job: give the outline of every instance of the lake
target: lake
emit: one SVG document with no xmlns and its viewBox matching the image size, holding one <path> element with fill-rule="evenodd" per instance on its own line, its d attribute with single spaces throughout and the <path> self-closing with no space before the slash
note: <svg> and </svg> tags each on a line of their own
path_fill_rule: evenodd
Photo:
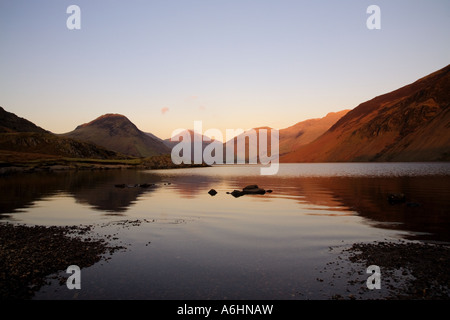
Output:
<svg viewBox="0 0 450 320">
<path fill-rule="evenodd" d="M 360 294 L 362 298 L 383 297 L 388 292 L 348 288 L 344 265 L 342 274 L 336 275 L 337 269 L 326 268 L 338 257 L 339 250 L 353 243 L 402 239 L 407 241 L 450 242 L 450 163 L 339 163 L 335 164 L 282 164 L 277 175 L 262 177 L 258 166 L 218 166 L 203 168 L 139 171 L 135 170 L 116 170 L 17 174 L 0 178 L 0 221 L 24 224 L 51 225 L 93 225 L 97 235 L 107 236 L 116 244 L 123 245 L 128 249 L 116 252 L 110 259 L 82 269 L 82 289 L 75 292 L 55 281 L 36 292 L 35 299 L 281 299 L 328 299 L 335 294 Z M 263 195 L 246 195 L 238 198 L 226 193 L 252 184 L 274 192 Z M 392 204 L 388 201 L 388 194 L 405 194 L 405 202 Z M 151 188 L 130 187 L 142 183 L 156 184 Z M 214 197 L 207 193 L 212 187 L 218 192 Z M 116 188 L 116 184 L 127 184 L 126 188 Z"/>
</svg>

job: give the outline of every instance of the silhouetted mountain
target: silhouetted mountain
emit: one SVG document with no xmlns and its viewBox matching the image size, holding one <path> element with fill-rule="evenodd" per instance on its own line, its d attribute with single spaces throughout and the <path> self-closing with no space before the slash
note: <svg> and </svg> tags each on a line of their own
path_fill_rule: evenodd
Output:
<svg viewBox="0 0 450 320">
<path fill-rule="evenodd" d="M 310 162 L 363 161 L 446 161 L 450 160 L 450 65 L 446 67 L 397 90 L 377 97 L 361 104 L 344 116 L 324 134 L 314 141 L 291 152 L 280 158 L 281 162 Z"/>
<path fill-rule="evenodd" d="M 162 139 L 151 133 L 149 133 L 145 132 L 145 134 L 156 140 L 164 143 L 165 140 Z"/>
<path fill-rule="evenodd" d="M 107 159 L 119 159 L 125 156 L 98 146 L 91 143 L 83 142 L 64 137 L 60 137 L 39 127 L 27 120 L 19 117 L 12 113 L 6 111 L 0 107 L 0 161 L 13 162 L 42 159 L 57 158 L 65 157 L 72 158 Z"/>
<path fill-rule="evenodd" d="M 64 157 L 71 158 L 106 159 L 123 159 L 125 156 L 118 153 L 104 148 L 91 143 L 84 142 L 69 138 L 60 137 L 50 133 L 30 133 L 4 133 L 0 134 L 0 149 L 1 159 L 9 162 L 30 160 L 46 158 Z"/>
<path fill-rule="evenodd" d="M 83 141 L 87 141 L 117 152 L 137 157 L 146 157 L 170 153 L 170 149 L 160 140 L 150 134 L 143 132 L 136 127 L 129 119 L 122 115 L 118 114 L 106 114 L 88 123 L 78 126 L 74 131 L 64 134 L 64 136 Z"/>
<path fill-rule="evenodd" d="M 49 132 L 37 126 L 33 123 L 23 118 L 19 117 L 13 113 L 8 112 L 1 107 L 0 108 L 0 133 L 26 132 L 49 133 Z"/>
</svg>

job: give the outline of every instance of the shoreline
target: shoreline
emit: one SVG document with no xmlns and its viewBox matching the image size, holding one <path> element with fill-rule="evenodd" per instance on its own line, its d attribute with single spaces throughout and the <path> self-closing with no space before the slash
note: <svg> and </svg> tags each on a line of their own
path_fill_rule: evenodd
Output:
<svg viewBox="0 0 450 320">
<path fill-rule="evenodd" d="M 169 155 L 162 155 L 149 158 L 108 160 L 96 159 L 74 159 L 70 158 L 58 159 L 51 159 L 17 162 L 8 162 L 6 161 L 0 162 L 0 177 L 13 174 L 27 173 L 46 172 L 77 171 L 110 170 L 128 170 L 132 169 L 141 170 L 172 169 L 203 167 L 209 167 L 209 165 L 203 164 L 183 164 L 177 165 L 173 164 Z"/>
<path fill-rule="evenodd" d="M 398 240 L 398 242 L 388 241 L 377 241 L 370 243 L 354 243 L 349 247 L 342 249 L 334 262 L 332 281 L 342 277 L 346 279 L 347 291 L 354 294 L 342 295 L 343 287 L 334 289 L 332 284 L 327 290 L 327 300 L 450 300 L 450 245 L 413 242 Z M 0 300 L 31 300 L 35 293 L 51 279 L 58 279 L 60 285 L 64 285 L 67 278 L 55 276 L 70 265 L 77 265 L 81 268 L 85 268 L 104 260 L 108 260 L 115 251 L 128 248 L 119 245 L 111 245 L 109 236 L 93 235 L 94 225 L 74 226 L 46 226 L 15 224 L 8 222 L 0 222 Z M 357 274 L 362 269 L 357 265 L 376 265 L 380 267 L 383 288 L 389 290 L 389 294 L 377 299 L 367 296 L 366 280 L 369 275 L 359 273 L 359 279 L 352 278 L 349 274 Z M 122 225 L 138 225 L 144 221 L 125 220 L 118 223 Z M 323 268 L 333 268 L 332 265 Z M 359 290 L 361 295 L 355 293 Z"/>
<path fill-rule="evenodd" d="M 46 226 L 15 224 L 8 222 L 0 222 L 0 300 L 29 300 L 43 286 L 48 283 L 48 277 L 66 269 L 71 265 L 76 265 L 82 268 L 88 267 L 104 259 L 110 259 L 106 254 L 112 255 L 116 250 L 125 249 L 121 246 L 111 246 L 105 239 L 93 237 L 90 233 L 93 226 Z M 66 279 L 59 278 L 60 284 L 64 284 Z"/>
<path fill-rule="evenodd" d="M 380 300 L 450 300 L 450 276 L 448 272 L 450 268 L 450 244 L 400 240 L 396 241 L 376 241 L 368 243 L 354 243 L 349 247 L 341 250 L 336 261 L 332 262 L 333 279 L 346 276 L 347 292 L 355 293 L 346 295 L 336 294 L 332 296 L 332 300 L 360 300 L 368 291 L 368 278 L 374 274 L 372 270 L 365 273 L 361 271 L 374 266 L 379 268 L 380 284 L 381 289 L 389 293 Z M 344 268 L 345 276 L 342 272 L 341 268 Z M 347 267 L 341 267 L 345 263 Z M 373 289 L 369 291 L 378 291 Z M 381 298 L 372 298 L 379 300 Z"/>
</svg>

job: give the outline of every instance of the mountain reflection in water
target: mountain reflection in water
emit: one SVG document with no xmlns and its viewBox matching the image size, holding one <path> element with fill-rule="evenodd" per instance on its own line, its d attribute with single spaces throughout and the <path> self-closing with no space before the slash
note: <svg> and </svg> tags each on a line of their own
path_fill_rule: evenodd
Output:
<svg viewBox="0 0 450 320">
<path fill-rule="evenodd" d="M 272 201 L 290 200 L 301 204 L 298 209 L 309 208 L 307 215 L 320 215 L 337 216 L 360 215 L 367 224 L 374 227 L 412 232 L 404 236 L 413 239 L 450 241 L 450 180 L 445 165 L 443 174 L 393 175 L 332 175 L 327 172 L 323 175 L 303 175 L 291 165 L 288 173 L 272 176 L 262 176 L 257 174 L 258 170 L 223 167 L 145 171 L 123 170 L 21 174 L 7 176 L 0 179 L 0 219 L 18 219 L 21 211 L 31 211 L 37 202 L 51 199 L 63 195 L 72 197 L 76 203 L 86 206 L 105 215 L 127 215 L 132 206 L 143 197 L 164 206 L 164 201 L 174 202 L 179 197 L 184 199 L 211 198 L 207 193 L 212 187 L 221 195 L 254 183 L 273 192 L 262 196 L 244 196 L 252 201 Z M 219 206 L 226 211 L 228 206 L 240 206 L 241 200 L 228 195 L 225 197 L 217 197 L 203 205 Z M 393 205 L 387 200 L 388 194 L 405 194 L 405 201 Z M 116 188 L 116 184 L 137 185 L 151 182 L 156 186 L 147 188 L 134 187 Z M 280 210 L 284 209 L 280 201 Z"/>
</svg>

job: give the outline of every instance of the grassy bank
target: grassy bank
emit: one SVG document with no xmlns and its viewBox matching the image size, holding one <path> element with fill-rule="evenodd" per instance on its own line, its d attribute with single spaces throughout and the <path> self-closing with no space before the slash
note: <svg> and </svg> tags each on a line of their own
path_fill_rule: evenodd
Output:
<svg viewBox="0 0 450 320">
<path fill-rule="evenodd" d="M 184 164 L 178 165 L 173 164 L 170 155 L 161 155 L 144 158 L 110 159 L 71 158 L 34 154 L 23 154 L 25 153 L 16 154 L 9 152 L 0 152 L 0 175 L 22 172 L 57 171 L 66 170 L 97 170 L 120 169 L 170 169 L 192 167 L 199 167 L 206 166 L 205 164 L 199 165 L 188 165 Z"/>
</svg>

